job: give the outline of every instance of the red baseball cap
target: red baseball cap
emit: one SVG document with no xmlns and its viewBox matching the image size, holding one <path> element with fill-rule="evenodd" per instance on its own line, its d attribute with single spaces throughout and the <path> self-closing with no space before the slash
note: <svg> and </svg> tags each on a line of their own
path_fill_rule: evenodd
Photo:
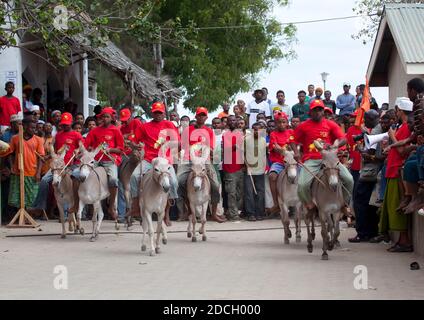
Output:
<svg viewBox="0 0 424 320">
<path fill-rule="evenodd" d="M 165 113 L 165 105 L 161 102 L 156 102 L 154 103 L 153 103 L 151 111 L 152 111 L 152 113 L 158 112 Z"/>
<path fill-rule="evenodd" d="M 326 107 L 325 106 L 324 111 L 328 111 L 330 114 L 334 114 L 332 109 L 328 107 Z"/>
<path fill-rule="evenodd" d="M 279 112 L 275 112 L 274 117 L 275 120 L 285 119 L 288 120 L 288 118 L 287 114 L 281 111 L 277 111 Z"/>
<path fill-rule="evenodd" d="M 325 109 L 325 106 L 322 100 L 316 99 L 312 101 L 310 105 L 310 110 L 312 110 L 316 108 L 320 108 Z"/>
<path fill-rule="evenodd" d="M 111 107 L 105 107 L 100 114 L 100 116 L 103 116 L 105 114 L 111 114 L 109 115 L 114 116 L 116 115 L 116 111 Z"/>
<path fill-rule="evenodd" d="M 196 116 L 200 114 L 206 114 L 204 115 L 208 116 L 208 109 L 207 109 L 204 107 L 198 107 L 196 111 Z"/>
<path fill-rule="evenodd" d="M 122 109 L 120 112 L 120 120 L 122 121 L 126 121 L 130 119 L 131 117 L 131 112 L 130 110 L 126 108 L 127 109 Z"/>
<path fill-rule="evenodd" d="M 73 119 L 72 114 L 66 112 L 62 114 L 61 118 L 60 125 L 72 125 L 73 121 Z"/>
</svg>

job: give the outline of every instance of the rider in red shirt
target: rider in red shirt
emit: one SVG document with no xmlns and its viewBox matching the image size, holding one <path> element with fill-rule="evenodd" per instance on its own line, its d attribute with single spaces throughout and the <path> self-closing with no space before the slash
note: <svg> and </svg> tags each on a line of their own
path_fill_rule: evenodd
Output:
<svg viewBox="0 0 424 320">
<path fill-rule="evenodd" d="M 292 148 L 295 153 L 295 158 L 299 159 L 299 155 L 296 144 L 301 144 L 303 151 L 303 166 L 307 168 L 302 168 L 299 177 L 298 195 L 300 199 L 307 209 L 312 210 L 315 206 L 312 201 L 311 192 L 311 185 L 315 176 L 319 174 L 322 164 L 322 154 L 315 148 L 314 141 L 317 140 L 324 144 L 331 144 L 338 148 L 346 144 L 346 140 L 340 127 L 334 122 L 324 118 L 324 105 L 322 100 L 312 100 L 310 107 L 311 119 L 307 120 L 297 127 L 294 133 L 294 140 L 292 144 Z M 354 183 L 352 176 L 347 168 L 343 165 L 339 164 L 340 177 L 345 188 L 344 195 L 346 206 L 343 213 L 348 213 L 348 206 L 353 190 Z"/>
</svg>

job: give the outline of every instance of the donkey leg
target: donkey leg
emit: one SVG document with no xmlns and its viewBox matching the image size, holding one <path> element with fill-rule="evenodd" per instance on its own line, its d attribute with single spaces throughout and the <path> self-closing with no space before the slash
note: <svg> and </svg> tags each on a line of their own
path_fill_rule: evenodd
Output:
<svg viewBox="0 0 424 320">
<path fill-rule="evenodd" d="M 93 206 L 93 210 L 92 223 L 93 227 L 92 231 L 92 235 L 90 239 L 91 242 L 93 242 L 97 240 L 96 228 L 97 222 L 98 209 L 96 205 L 94 203 Z M 82 203 L 80 201 L 80 208 Z"/>
<path fill-rule="evenodd" d="M 192 236 L 191 227 L 192 215 L 189 215 L 188 218 L 188 223 L 187 234 L 187 238 L 191 238 Z"/>
<path fill-rule="evenodd" d="M 301 242 L 301 205 L 297 205 L 299 206 L 295 206 L 295 216 L 296 234 L 296 241 L 297 243 Z"/>
<path fill-rule="evenodd" d="M 197 211 L 193 210 L 193 214 L 191 215 L 192 223 L 192 242 L 196 242 L 197 241 L 196 232 L 196 224 L 197 220 L 196 216 L 196 212 Z"/>
<path fill-rule="evenodd" d="M 148 212 L 146 212 L 145 217 L 147 221 L 148 232 L 150 245 L 150 256 L 155 256 L 156 252 L 155 254 L 154 236 L 154 231 L 152 217 L 152 213 Z"/>
<path fill-rule="evenodd" d="M 339 248 L 341 247 L 340 243 L 338 239 L 340 235 L 340 221 L 341 213 L 337 215 L 337 218 L 335 222 L 334 229 L 334 244 L 335 248 Z"/>
<path fill-rule="evenodd" d="M 146 245 L 145 244 L 145 240 L 146 232 L 148 231 L 147 218 L 146 220 L 143 210 L 141 214 L 142 216 L 142 230 L 143 228 L 142 242 L 141 251 L 146 251 L 147 249 Z"/>
<path fill-rule="evenodd" d="M 100 229 L 102 221 L 103 221 L 104 215 L 100 202 L 97 203 L 98 209 L 98 217 L 96 233 L 96 236 L 97 238 L 100 232 Z"/>
<path fill-rule="evenodd" d="M 81 208 L 83 209 L 81 210 L 78 210 L 76 214 L 76 218 L 77 222 L 76 229 L 79 230 L 80 234 L 83 235 L 84 235 L 84 228 L 81 227 L 81 221 L 82 211 L 85 208 Z"/>
<path fill-rule="evenodd" d="M 289 244 L 290 242 L 289 238 L 290 239 L 292 238 L 292 234 L 290 228 L 289 210 L 287 206 L 284 203 L 281 208 L 282 220 L 282 221 L 284 228 L 284 242 L 285 244 Z"/>
<path fill-rule="evenodd" d="M 201 231 L 202 237 L 202 241 L 207 241 L 206 229 L 205 227 L 207 220 L 206 216 L 207 214 L 208 203 L 207 203 L 203 205 L 202 210 L 201 222 L 202 224 Z"/>
<path fill-rule="evenodd" d="M 61 238 L 64 239 L 66 238 L 66 228 L 65 223 L 64 212 L 63 205 L 58 202 L 58 204 L 57 202 L 59 212 L 60 220 L 62 227 L 62 231 Z"/>
<path fill-rule="evenodd" d="M 323 249 L 322 260 L 328 260 L 328 255 L 327 251 L 328 249 L 329 237 L 327 228 L 327 224 L 325 220 L 322 220 L 321 223 L 321 233 L 323 241 Z"/>
<path fill-rule="evenodd" d="M 158 217 L 156 232 L 156 242 L 155 251 L 158 255 L 160 252 L 160 239 L 162 232 L 162 225 L 164 222 L 164 214 L 165 214 L 164 212 L 157 215 Z"/>
<path fill-rule="evenodd" d="M 307 229 L 307 248 L 309 253 L 312 253 L 313 251 L 313 247 L 312 242 L 313 240 L 311 230 L 311 222 L 310 215 L 308 212 L 305 216 L 305 222 Z"/>
<path fill-rule="evenodd" d="M 163 221 L 162 226 L 162 243 L 165 245 L 167 245 L 167 240 L 168 242 L 167 235 L 167 227 L 165 223 Z"/>
</svg>

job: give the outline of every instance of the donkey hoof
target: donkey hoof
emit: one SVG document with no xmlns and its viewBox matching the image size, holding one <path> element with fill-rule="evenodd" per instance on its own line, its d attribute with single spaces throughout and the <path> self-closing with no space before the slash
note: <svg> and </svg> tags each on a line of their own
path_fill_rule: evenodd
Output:
<svg viewBox="0 0 424 320">
<path fill-rule="evenodd" d="M 119 224 L 117 223 L 119 222 L 115 222 L 115 230 L 119 230 L 120 228 Z"/>
<path fill-rule="evenodd" d="M 307 248 L 309 253 L 312 253 L 313 251 L 313 246 L 312 245 L 308 245 Z"/>
<path fill-rule="evenodd" d="M 141 247 L 141 251 L 145 252 L 147 250 L 147 246 L 146 245 L 142 245 Z"/>
<path fill-rule="evenodd" d="M 290 230 L 289 230 L 287 234 L 287 236 L 290 240 L 292 238 L 292 234 Z"/>
<path fill-rule="evenodd" d="M 158 247 L 155 248 L 155 253 L 158 254 L 160 253 L 160 248 Z"/>
<path fill-rule="evenodd" d="M 164 238 L 163 237 L 162 242 L 164 245 L 167 245 L 167 240 L 168 239 Z"/>
<path fill-rule="evenodd" d="M 284 244 L 287 245 L 291 244 L 290 243 L 290 240 L 287 238 L 284 239 Z"/>
<path fill-rule="evenodd" d="M 331 251 L 334 249 L 334 244 L 332 241 L 328 243 L 328 250 Z"/>
<path fill-rule="evenodd" d="M 202 236 L 202 241 L 207 241 L 207 236 L 205 235 Z"/>
<path fill-rule="evenodd" d="M 98 236 L 93 236 L 90 238 L 90 242 L 96 242 L 98 238 L 96 237 Z"/>
<path fill-rule="evenodd" d="M 84 235 L 85 233 L 85 232 L 84 228 L 82 228 L 79 230 L 80 234 L 80 235 Z"/>
<path fill-rule="evenodd" d="M 150 256 L 152 256 L 152 257 L 156 255 L 156 254 L 155 250 L 151 250 L 150 252 Z"/>
<path fill-rule="evenodd" d="M 324 253 L 323 252 L 321 260 L 322 260 L 326 261 L 330 259 L 329 258 L 328 254 Z"/>
<path fill-rule="evenodd" d="M 196 237 L 192 237 L 192 242 L 197 242 L 197 238 Z"/>
<path fill-rule="evenodd" d="M 316 233 L 313 233 L 311 234 L 312 240 L 315 240 L 316 235 L 314 234 Z"/>
<path fill-rule="evenodd" d="M 334 244 L 335 248 L 340 248 L 341 246 L 340 242 L 337 240 L 337 242 L 336 240 Z"/>
<path fill-rule="evenodd" d="M 61 237 L 61 239 L 66 239 L 66 234 L 62 234 Z"/>
<path fill-rule="evenodd" d="M 296 238 L 296 243 L 301 243 L 301 238 L 302 237 L 298 236 Z"/>
<path fill-rule="evenodd" d="M 188 232 L 187 234 L 187 238 L 192 238 L 192 233 Z"/>
</svg>

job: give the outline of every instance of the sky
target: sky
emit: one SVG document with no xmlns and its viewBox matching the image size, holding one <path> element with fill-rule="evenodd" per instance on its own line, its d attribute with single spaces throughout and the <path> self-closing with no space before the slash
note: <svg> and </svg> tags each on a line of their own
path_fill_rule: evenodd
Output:
<svg viewBox="0 0 424 320">
<path fill-rule="evenodd" d="M 271 72 L 262 72 L 259 76 L 258 88 L 267 87 L 269 91 L 269 97 L 272 101 L 276 101 L 276 92 L 281 89 L 286 92 L 286 104 L 293 105 L 297 103 L 297 91 L 302 90 L 307 91 L 308 84 L 324 87 L 321 78 L 321 72 L 329 73 L 326 88 L 332 91 L 334 101 L 339 94 L 344 93 L 342 88 L 344 81 L 352 84 L 351 94 L 355 94 L 355 86 L 364 83 L 369 61 L 373 47 L 373 41 L 363 46 L 362 41 L 352 39 L 351 35 L 357 33 L 361 25 L 361 18 L 353 19 L 297 25 L 297 36 L 298 41 L 294 46 L 297 55 L 297 59 L 291 61 L 281 60 Z M 318 1 L 308 0 L 292 0 L 288 7 L 277 7 L 272 14 L 281 22 L 288 22 L 323 19 L 329 18 L 350 16 L 354 15 L 352 9 L 355 5 L 356 0 L 322 0 Z M 388 100 L 388 88 L 371 88 L 371 93 L 376 99 L 379 105 Z M 236 99 L 242 99 L 248 104 L 252 99 L 252 92 L 237 94 Z M 209 114 L 209 122 L 222 110 Z M 191 115 L 188 111 L 180 109 L 180 115 L 186 114 Z"/>
</svg>

